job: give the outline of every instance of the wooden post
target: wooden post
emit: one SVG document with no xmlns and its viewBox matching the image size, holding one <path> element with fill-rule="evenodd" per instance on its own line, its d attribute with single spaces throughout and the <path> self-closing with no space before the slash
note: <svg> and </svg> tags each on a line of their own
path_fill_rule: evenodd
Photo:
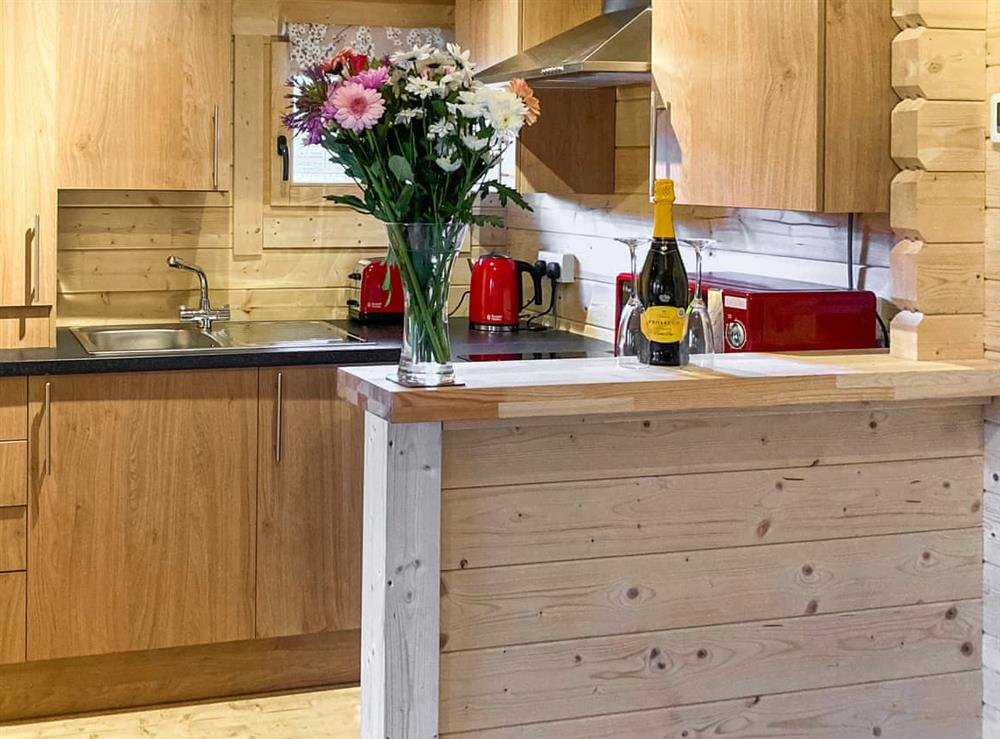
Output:
<svg viewBox="0 0 1000 739">
<path fill-rule="evenodd" d="M 892 321 L 892 354 L 911 359 L 969 359 L 984 356 L 984 277 L 986 273 L 986 148 L 984 141 L 986 70 L 986 1 L 893 0 L 893 16 L 903 30 L 893 41 L 892 85 L 902 99 L 892 113 L 892 157 L 904 169 L 894 178 L 891 189 L 891 224 L 900 239 L 892 253 L 892 297 L 905 310 Z"/>
<path fill-rule="evenodd" d="M 363 739 L 433 739 L 438 734 L 438 685 L 439 661 L 441 441 L 441 424 L 392 424 L 366 411 L 365 436 L 361 702 L 361 735 Z"/>
</svg>

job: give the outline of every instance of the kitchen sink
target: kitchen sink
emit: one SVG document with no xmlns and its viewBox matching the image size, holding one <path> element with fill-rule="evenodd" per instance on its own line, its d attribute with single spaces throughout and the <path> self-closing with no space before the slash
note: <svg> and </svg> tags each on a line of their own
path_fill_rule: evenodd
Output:
<svg viewBox="0 0 1000 739">
<path fill-rule="evenodd" d="M 74 328 L 70 330 L 89 354 L 119 356 L 221 351 L 256 351 L 270 349 L 326 349 L 340 344 L 365 343 L 362 339 L 326 321 L 246 321 L 242 322 L 219 322 L 209 331 L 186 325 L 103 326 Z"/>
</svg>

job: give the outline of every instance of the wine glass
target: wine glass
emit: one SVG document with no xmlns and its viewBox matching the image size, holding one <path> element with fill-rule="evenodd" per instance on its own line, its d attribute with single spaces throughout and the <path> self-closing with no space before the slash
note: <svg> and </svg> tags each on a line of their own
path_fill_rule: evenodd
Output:
<svg viewBox="0 0 1000 739">
<path fill-rule="evenodd" d="M 689 246 L 694 250 L 696 258 L 696 278 L 694 294 L 688 308 L 688 325 L 687 340 L 690 355 L 706 355 L 707 362 L 711 363 L 715 350 L 715 338 L 710 315 L 706 304 L 702 296 L 702 252 L 708 246 L 715 243 L 715 239 L 681 239 L 680 242 Z"/>
<path fill-rule="evenodd" d="M 636 265 L 636 251 L 639 246 L 651 243 L 650 238 L 620 238 L 615 240 L 624 244 L 629 250 L 631 282 L 630 295 L 622 310 L 618 325 L 618 331 L 615 349 L 615 353 L 619 367 L 636 368 L 649 364 L 649 343 L 641 329 L 644 308 L 639 300 Z"/>
</svg>

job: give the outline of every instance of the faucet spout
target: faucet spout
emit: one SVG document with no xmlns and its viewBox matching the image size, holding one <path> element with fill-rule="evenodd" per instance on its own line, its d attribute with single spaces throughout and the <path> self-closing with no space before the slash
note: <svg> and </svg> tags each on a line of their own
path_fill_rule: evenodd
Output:
<svg viewBox="0 0 1000 739">
<path fill-rule="evenodd" d="M 181 321 L 195 322 L 203 331 L 211 331 L 212 323 L 217 320 L 225 321 L 230 319 L 231 315 L 229 306 L 225 304 L 222 308 L 216 309 L 212 308 L 209 298 L 209 289 L 207 277 L 203 269 L 196 265 L 190 264 L 171 254 L 167 259 L 167 265 L 172 268 L 189 271 L 195 273 L 199 281 L 200 297 L 199 309 L 189 309 L 184 305 L 180 306 L 179 317 Z"/>
</svg>

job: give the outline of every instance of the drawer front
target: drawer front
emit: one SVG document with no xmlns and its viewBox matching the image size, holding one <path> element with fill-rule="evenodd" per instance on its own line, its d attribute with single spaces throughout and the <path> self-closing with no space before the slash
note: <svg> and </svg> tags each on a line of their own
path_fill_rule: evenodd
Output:
<svg viewBox="0 0 1000 739">
<path fill-rule="evenodd" d="M 24 572 L 13 572 L 9 573 L 0 573 L 0 663 L 25 662 L 26 626 L 25 620 L 26 606 L 26 577 Z"/>
<path fill-rule="evenodd" d="M 14 507 L 0 508 L 0 572 L 22 570 L 26 569 L 26 507 Z"/>
<path fill-rule="evenodd" d="M 26 378 L 20 377 L 0 378 L 0 441 L 27 439 L 27 383 Z"/>
<path fill-rule="evenodd" d="M 27 462 L 28 450 L 26 441 L 12 441 L 8 442 L 0 442 L 0 507 L 7 506 L 22 506 L 26 504 L 27 477 Z"/>
</svg>

